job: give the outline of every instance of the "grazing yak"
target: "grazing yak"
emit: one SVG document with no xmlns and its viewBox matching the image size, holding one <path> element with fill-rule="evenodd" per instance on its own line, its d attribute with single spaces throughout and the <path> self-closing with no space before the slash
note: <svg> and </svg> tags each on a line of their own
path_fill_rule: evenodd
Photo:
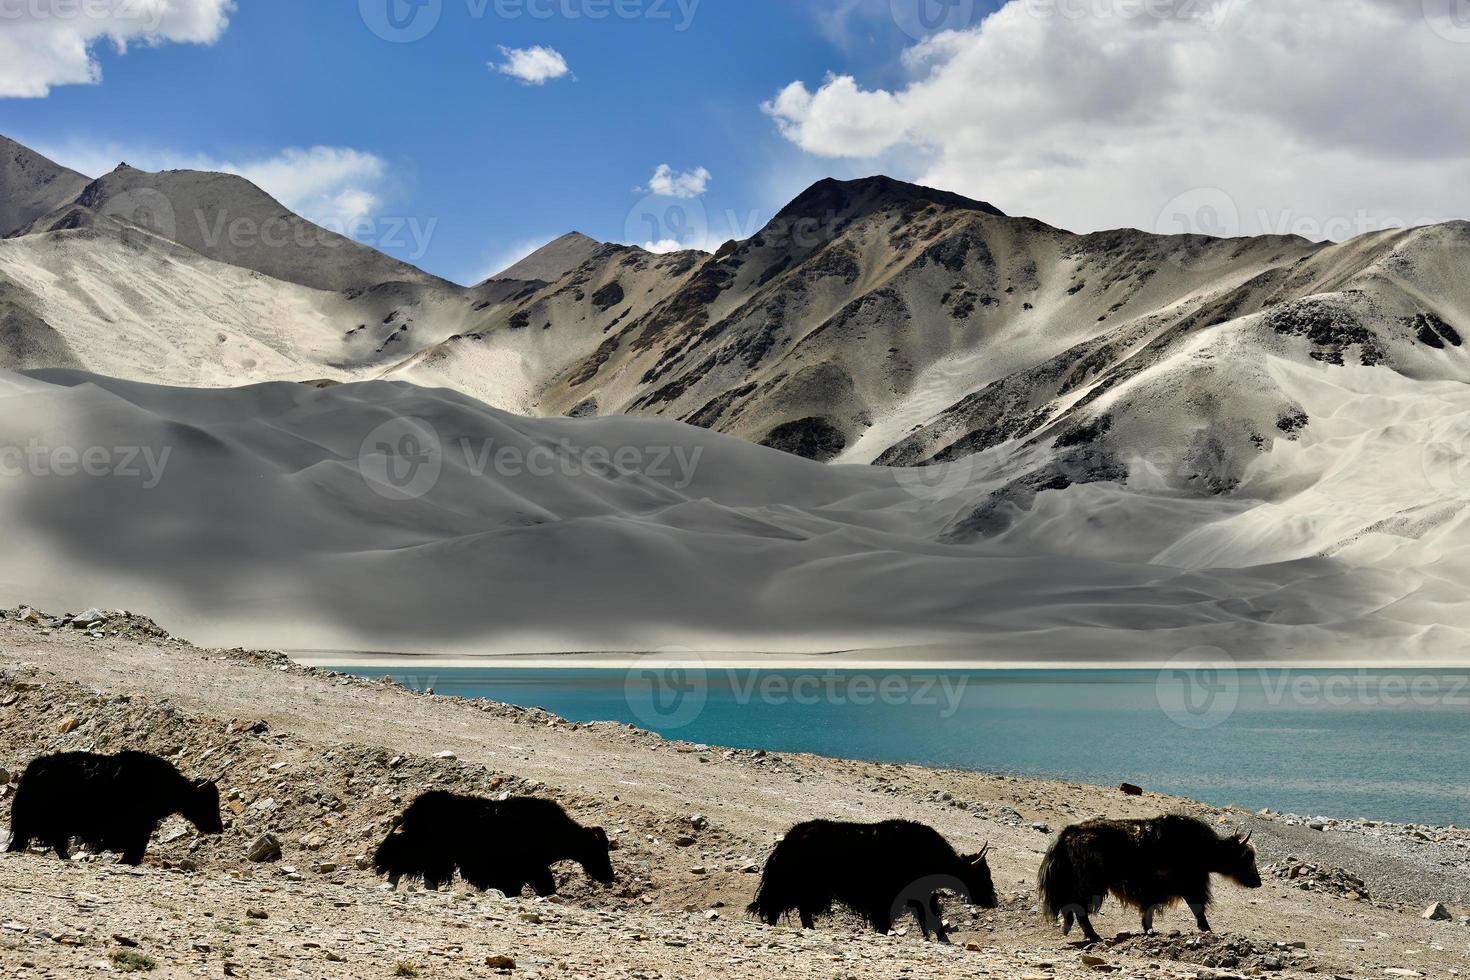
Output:
<svg viewBox="0 0 1470 980">
<path fill-rule="evenodd" d="M 1100 941 L 1089 917 L 1100 909 L 1107 894 L 1112 893 L 1121 903 L 1141 910 L 1143 930 L 1151 933 L 1156 909 L 1182 901 L 1194 912 L 1200 931 L 1211 931 L 1205 914 L 1211 902 L 1210 874 L 1218 874 L 1251 889 L 1262 885 L 1249 835 L 1220 838 L 1205 821 L 1185 816 L 1171 815 L 1148 820 L 1095 820 L 1064 828 L 1045 856 L 1039 874 L 1039 889 L 1045 914 L 1052 920 L 1062 917 L 1064 934 L 1069 933 L 1075 919 L 1089 941 Z"/>
<path fill-rule="evenodd" d="M 748 913 L 773 926 L 794 909 L 804 929 L 814 929 L 814 916 L 831 912 L 834 904 L 844 905 L 860 915 L 880 934 L 891 931 L 894 919 L 912 909 L 927 940 L 932 929 L 940 941 L 948 942 L 939 895 L 941 889 L 956 892 L 968 903 L 991 909 L 998 904 L 987 860 L 988 846 L 977 854 L 960 856 L 941 835 L 929 827 L 909 821 L 895 820 L 874 824 L 815 821 L 799 824 L 788 832 L 767 861 L 755 901 L 748 908 Z"/>
<path fill-rule="evenodd" d="M 375 853 L 374 868 L 396 888 L 401 879 L 420 880 L 431 890 L 449 884 L 457 870 L 466 883 L 482 891 L 496 889 L 509 896 L 519 895 L 528 883 L 539 897 L 556 894 L 556 883 L 550 866 L 559 861 L 576 860 L 593 880 L 606 885 L 614 880 L 608 836 L 601 827 L 586 828 L 578 824 L 556 803 L 541 799 L 519 798 L 497 801 L 436 791 L 423 794 L 407 808 L 397 829 L 389 833 Z"/>
<path fill-rule="evenodd" d="M 124 752 L 111 756 L 77 752 L 51 755 L 35 759 L 25 770 L 12 805 L 10 852 L 21 852 L 37 839 L 66 860 L 71 838 L 78 838 L 93 850 L 118 852 L 126 865 L 140 865 L 156 826 L 167 816 L 180 813 L 203 834 L 223 834 L 218 788 L 213 781 L 191 781 L 166 760 L 144 752 Z"/>
</svg>

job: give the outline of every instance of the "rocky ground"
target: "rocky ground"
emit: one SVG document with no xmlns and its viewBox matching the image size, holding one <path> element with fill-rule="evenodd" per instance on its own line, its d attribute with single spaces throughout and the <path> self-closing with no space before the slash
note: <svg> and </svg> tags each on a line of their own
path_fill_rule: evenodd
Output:
<svg viewBox="0 0 1470 980">
<path fill-rule="evenodd" d="M 142 869 L 120 867 L 111 855 L 0 855 L 0 976 L 65 977 L 112 971 L 211 977 L 482 977 L 487 975 L 655 978 L 776 976 L 804 978 L 989 976 L 1033 980 L 1105 973 L 1161 980 L 1247 976 L 1448 977 L 1470 973 L 1470 831 L 1218 809 L 1178 799 L 1012 777 L 693 746 L 613 724 L 575 725 L 539 710 L 437 697 L 294 665 L 280 654 L 196 649 L 141 618 L 94 610 L 69 618 L 13 609 L 0 619 L 0 799 L 9 799 L 24 763 L 43 751 L 139 748 L 165 754 L 190 775 L 219 777 L 227 811 L 224 836 L 198 837 L 179 819 L 164 824 Z M 876 819 L 898 816 L 930 822 L 966 850 L 989 840 L 1001 909 L 974 913 L 952 904 L 955 944 L 924 943 L 911 924 L 891 937 L 870 935 L 843 918 L 812 932 L 759 926 L 744 918 L 760 862 L 786 826 L 813 817 Z M 1197 936 L 1183 911 L 1160 916 L 1161 935 L 1139 937 L 1137 918 L 1110 905 L 1098 922 L 1109 943 L 1085 950 L 1041 920 L 1033 896 L 1034 871 L 1055 829 L 1096 815 L 1143 816 L 1170 810 L 1197 813 L 1226 829 L 1251 828 L 1267 885 L 1254 893 L 1221 884 L 1215 936 Z M 608 828 L 621 880 L 609 889 L 592 886 L 573 868 L 559 869 L 563 893 L 555 900 L 387 888 L 360 866 L 407 801 L 430 787 L 488 794 L 539 794 L 559 799 L 579 820 Z"/>
</svg>

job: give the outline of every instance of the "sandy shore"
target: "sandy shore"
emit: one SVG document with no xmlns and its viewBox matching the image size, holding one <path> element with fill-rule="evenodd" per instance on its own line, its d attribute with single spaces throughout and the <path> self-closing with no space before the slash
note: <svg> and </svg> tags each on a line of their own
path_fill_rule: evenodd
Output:
<svg viewBox="0 0 1470 980">
<path fill-rule="evenodd" d="M 1470 927 L 1455 920 L 1470 913 L 1470 832 L 1353 821 L 1311 824 L 1276 814 L 1258 815 L 1154 795 L 1126 797 L 1113 788 L 681 744 L 613 724 L 575 725 L 536 710 L 423 695 L 292 664 L 280 655 L 202 650 L 119 622 L 90 633 L 0 620 L 0 766 L 14 773 L 41 751 L 135 747 L 169 754 L 184 771 L 222 777 L 230 826 L 222 838 L 196 838 L 180 820 L 165 823 L 143 869 L 121 869 L 108 857 L 61 861 L 40 854 L 0 855 L 0 976 L 69 976 L 151 962 L 155 976 L 483 977 L 511 958 L 515 975 L 579 977 L 1000 977 L 1039 980 L 1103 972 L 1158 979 L 1269 974 L 1355 977 L 1460 976 L 1470 962 Z M 966 849 L 989 841 L 1002 909 L 973 914 L 951 902 L 956 944 L 925 944 L 912 929 L 891 937 L 870 936 L 840 917 L 813 933 L 755 925 L 743 916 L 762 858 L 787 826 L 812 817 L 922 819 Z M 1221 884 L 1213 938 L 1197 939 L 1180 911 L 1161 916 L 1157 938 L 1128 937 L 1086 952 L 1069 943 L 1034 910 L 1033 876 L 1054 830 L 1096 815 L 1141 816 L 1172 810 L 1201 814 L 1222 828 L 1252 828 L 1268 884 L 1254 893 Z M 598 889 L 572 869 L 562 869 L 559 901 L 386 889 L 358 865 L 408 799 L 429 787 L 550 795 L 583 821 L 605 825 L 616 841 L 617 885 Z M 277 863 L 251 864 L 245 852 L 264 833 L 275 834 L 284 852 Z M 1098 924 L 1106 937 L 1138 929 L 1137 919 L 1109 904 Z M 1420 918 L 1431 901 L 1449 906 L 1449 922 Z"/>
<path fill-rule="evenodd" d="M 1251 659 L 1233 658 L 1221 651 L 1215 658 L 1119 659 L 1108 656 L 1086 659 L 1038 659 L 1007 651 L 981 655 L 972 652 L 929 647 L 872 650 L 844 650 L 827 653 L 769 653 L 754 651 L 710 652 L 681 651 L 623 652 L 611 651 L 556 654 L 490 654 L 475 656 L 326 650 L 288 651 L 293 661 L 305 666 L 400 673 L 404 670 L 475 668 L 520 669 L 594 669 L 625 670 L 652 665 L 671 668 L 726 670 L 862 670 L 906 673 L 947 671 L 1070 670 L 1149 670 L 1218 667 L 1252 670 L 1316 669 L 1350 671 L 1365 670 L 1470 670 L 1470 658 L 1435 660 L 1393 660 L 1337 656 Z"/>
</svg>

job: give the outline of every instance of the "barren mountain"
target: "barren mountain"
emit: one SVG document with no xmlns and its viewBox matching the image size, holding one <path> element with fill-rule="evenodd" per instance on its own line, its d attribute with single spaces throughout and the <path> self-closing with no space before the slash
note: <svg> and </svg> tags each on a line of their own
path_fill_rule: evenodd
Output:
<svg viewBox="0 0 1470 980">
<path fill-rule="evenodd" d="M 0 136 L 0 238 L 21 231 L 39 217 L 75 198 L 87 186 L 88 178 L 55 163 L 4 136 Z"/>
<path fill-rule="evenodd" d="M 0 247 L 0 366 L 85 370 L 9 377 L 3 445 L 150 447 L 169 456 L 167 480 L 139 495 L 127 481 L 54 481 L 27 470 L 3 475 L 11 598 L 152 608 L 201 636 L 278 645 L 558 651 L 679 645 L 705 649 L 818 651 L 925 647 L 947 657 L 1156 659 L 1195 645 L 1221 646 L 1237 657 L 1460 657 L 1468 630 L 1458 584 L 1470 570 L 1470 479 L 1468 223 L 1382 232 L 1337 245 L 1280 237 L 1229 240 L 1120 231 L 1078 236 L 956 195 L 882 178 L 815 184 L 748 241 L 667 256 L 569 235 L 473 289 L 439 281 L 357 244 L 231 249 L 199 236 L 223 215 L 281 218 L 280 206 L 237 178 L 116 171 Z M 398 500 L 370 470 L 421 463 L 437 453 L 442 469 L 420 493 Z M 149 388 L 141 380 L 198 388 L 277 380 L 348 382 L 336 390 L 278 384 L 223 392 Z M 555 598 L 591 598 L 569 613 Z"/>
</svg>

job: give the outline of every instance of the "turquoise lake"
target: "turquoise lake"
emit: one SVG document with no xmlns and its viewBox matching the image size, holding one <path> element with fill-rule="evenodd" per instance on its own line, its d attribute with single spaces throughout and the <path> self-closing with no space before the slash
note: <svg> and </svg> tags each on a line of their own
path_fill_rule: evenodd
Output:
<svg viewBox="0 0 1470 980">
<path fill-rule="evenodd" d="M 543 708 L 572 720 L 632 723 L 671 738 L 723 747 L 753 748 L 1036 776 L 1107 785 L 1124 781 L 1213 803 L 1317 815 L 1464 826 L 1470 823 L 1470 672 L 1333 670 L 1038 670 L 903 672 L 852 670 L 682 670 L 650 666 L 625 670 L 467 668 L 388 673 L 411 688 Z M 344 668 L 348 672 L 381 678 L 385 670 Z"/>
</svg>

